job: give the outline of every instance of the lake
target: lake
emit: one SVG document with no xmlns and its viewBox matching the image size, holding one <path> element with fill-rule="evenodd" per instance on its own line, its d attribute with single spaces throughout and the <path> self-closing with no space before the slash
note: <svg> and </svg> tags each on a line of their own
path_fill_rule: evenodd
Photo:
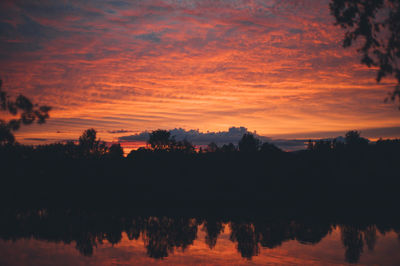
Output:
<svg viewBox="0 0 400 266">
<path fill-rule="evenodd" d="M 134 210 L 96 210 L 61 208 L 52 209 L 34 208 L 10 208 L 1 212 L 0 229 L 0 265 L 136 265 L 220 265 L 224 264 L 241 265 L 290 264 L 307 265 L 311 264 L 336 265 L 355 263 L 362 265 L 400 265 L 400 225 L 398 217 L 371 214 L 365 214 L 303 215 L 278 212 L 267 214 L 259 209 L 259 214 L 244 215 L 240 212 L 227 215 L 208 215 L 203 212 L 182 212 L 183 215 L 177 215 L 178 209 L 172 214 L 154 212 L 158 215 L 150 215 Z"/>
</svg>

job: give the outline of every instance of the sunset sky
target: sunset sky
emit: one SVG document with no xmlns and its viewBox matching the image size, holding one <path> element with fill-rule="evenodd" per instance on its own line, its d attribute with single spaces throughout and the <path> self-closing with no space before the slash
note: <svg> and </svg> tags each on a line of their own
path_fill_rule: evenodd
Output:
<svg viewBox="0 0 400 266">
<path fill-rule="evenodd" d="M 22 93 L 38 103 L 52 106 L 51 118 L 45 125 L 26 126 L 16 133 L 17 140 L 23 143 L 34 144 L 77 138 L 87 128 L 96 128 L 101 139 L 115 142 L 121 137 L 161 128 L 218 132 L 241 126 L 260 135 L 279 139 L 333 137 L 353 129 L 361 130 L 368 138 L 389 137 L 400 137 L 400 112 L 396 103 L 383 103 L 396 82 L 386 78 L 379 84 L 375 83 L 376 71 L 360 64 L 360 58 L 355 48 L 342 49 L 343 32 L 334 22 L 329 10 L 329 1 L 303 0 L 137 0 L 110 1 L 106 0 L 70 1 L 1 0 L 0 5 L 0 75 L 5 89 L 14 95 Z"/>
</svg>

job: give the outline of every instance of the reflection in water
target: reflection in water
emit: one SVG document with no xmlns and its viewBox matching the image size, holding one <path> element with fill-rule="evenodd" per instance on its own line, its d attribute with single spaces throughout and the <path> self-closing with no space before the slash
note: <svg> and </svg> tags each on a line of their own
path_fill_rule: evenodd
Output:
<svg viewBox="0 0 400 266">
<path fill-rule="evenodd" d="M 351 263 L 355 263 L 359 261 L 360 257 L 364 250 L 364 243 L 366 244 L 369 251 L 373 251 L 376 244 L 377 238 L 376 225 L 366 225 L 362 226 L 358 225 L 343 225 L 339 228 L 341 228 L 341 238 L 346 251 L 345 252 L 345 257 L 346 261 Z"/>
<path fill-rule="evenodd" d="M 345 255 L 346 261 L 350 262 L 351 263 L 355 263 L 359 261 L 360 256 L 363 251 L 363 245 L 364 245 L 362 233 L 360 229 L 356 226 L 349 225 L 351 226 L 345 226 L 341 227 L 342 240 L 343 244 L 344 245 L 346 250 Z"/>
<path fill-rule="evenodd" d="M 400 226 L 392 221 L 380 221 L 375 223 L 365 224 L 350 222 L 337 222 L 328 219 L 315 221 L 311 220 L 291 218 L 283 219 L 230 219 L 210 217 L 196 217 L 140 216 L 102 213 L 68 209 L 63 211 L 55 210 L 39 210 L 11 211 L 3 212 L 0 217 L 0 237 L 4 240 L 14 240 L 30 238 L 52 242 L 62 242 L 69 245 L 74 242 L 78 251 L 85 256 L 91 256 L 95 251 L 96 247 L 106 241 L 112 245 L 120 243 L 125 233 L 129 240 L 143 240 L 147 256 L 157 259 L 167 258 L 177 250 L 184 252 L 192 245 L 197 238 L 199 229 L 205 234 L 204 241 L 210 250 L 216 246 L 218 238 L 227 227 L 230 239 L 235 245 L 238 253 L 244 258 L 249 260 L 261 253 L 262 249 L 273 249 L 280 246 L 286 241 L 293 240 L 304 245 L 316 245 L 334 230 L 339 230 L 344 251 L 344 260 L 350 263 L 358 263 L 366 247 L 370 251 L 374 251 L 377 241 L 377 234 L 384 234 L 394 230 L 400 237 Z"/>
<path fill-rule="evenodd" d="M 224 233 L 224 226 L 222 221 L 218 221 L 217 219 L 213 218 L 204 219 L 203 230 L 206 234 L 205 241 L 209 248 L 212 249 L 214 248 L 217 242 L 218 237 L 223 231 Z"/>
<path fill-rule="evenodd" d="M 254 224 L 242 222 L 238 223 L 232 221 L 230 225 L 232 234 L 230 238 L 233 242 L 237 242 L 237 249 L 240 253 L 242 257 L 250 259 L 254 256 L 258 255 L 259 251 L 259 244 L 258 237 L 255 232 Z"/>
<path fill-rule="evenodd" d="M 198 223 L 195 219 L 179 218 L 174 219 L 165 217 L 157 218 L 159 217 L 149 217 L 146 221 L 145 226 L 143 229 L 143 236 L 146 246 L 148 256 L 155 258 L 160 258 L 167 257 L 169 253 L 173 252 L 175 248 L 180 248 L 183 252 L 190 245 L 192 245 L 195 238 L 196 240 Z"/>
</svg>

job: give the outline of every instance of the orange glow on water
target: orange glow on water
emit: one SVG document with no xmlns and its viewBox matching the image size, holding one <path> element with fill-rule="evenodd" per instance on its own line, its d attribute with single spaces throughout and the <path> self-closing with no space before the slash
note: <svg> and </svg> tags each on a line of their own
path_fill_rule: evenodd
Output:
<svg viewBox="0 0 400 266">
<path fill-rule="evenodd" d="M 111 245 L 107 240 L 95 248 L 93 256 L 87 257 L 80 254 L 75 248 L 75 243 L 67 244 L 49 242 L 31 239 L 21 239 L 14 242 L 0 240 L 0 249 L 10 256 L 3 256 L 0 260 L 7 265 L 26 265 L 31 264 L 50 265 L 59 264 L 60 260 L 69 265 L 109 265 L 113 264 L 132 265 L 236 265 L 264 265 L 269 264 L 328 265 L 344 264 L 344 256 L 345 250 L 341 242 L 340 228 L 335 229 L 317 244 L 313 245 L 302 244 L 295 240 L 286 241 L 281 245 L 272 249 L 266 248 L 261 248 L 259 254 L 250 260 L 243 258 L 237 250 L 237 244 L 230 240 L 230 231 L 229 226 L 225 225 L 225 229 L 218 239 L 216 246 L 211 250 L 204 241 L 205 233 L 198 229 L 197 239 L 184 251 L 176 249 L 163 259 L 155 259 L 147 256 L 143 239 L 131 240 L 123 232 L 121 241 L 115 245 Z M 400 261 L 400 257 L 397 251 L 399 243 L 395 232 L 389 232 L 384 235 L 379 234 L 377 244 L 373 252 L 363 252 L 359 260 L 360 265 L 393 264 Z M 35 254 L 33 257 L 28 254 Z"/>
</svg>

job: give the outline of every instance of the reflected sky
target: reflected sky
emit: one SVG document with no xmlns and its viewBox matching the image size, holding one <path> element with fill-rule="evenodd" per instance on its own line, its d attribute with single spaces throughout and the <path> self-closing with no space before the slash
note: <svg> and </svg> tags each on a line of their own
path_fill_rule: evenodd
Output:
<svg viewBox="0 0 400 266">
<path fill-rule="evenodd" d="M 243 258 L 238 250 L 238 242 L 232 241 L 232 232 L 230 224 L 223 224 L 224 231 L 219 235 L 216 245 L 211 249 L 205 240 L 206 234 L 203 225 L 198 226 L 197 237 L 190 246 L 184 249 L 177 247 L 170 251 L 167 257 L 157 259 L 149 257 L 146 248 L 146 237 L 142 235 L 137 240 L 129 240 L 127 233 L 123 232 L 120 242 L 113 244 L 106 240 L 102 244 L 98 244 L 91 256 L 83 256 L 75 247 L 76 243 L 74 241 L 69 244 L 58 242 L 31 239 L 20 239 L 13 241 L 0 240 L 0 265 L 103 265 L 120 264 L 125 265 L 129 264 L 140 265 L 192 265 L 196 264 L 209 265 L 220 265 L 224 264 L 241 265 L 290 264 L 307 265 L 314 264 L 319 265 L 344 264 L 346 260 L 346 251 L 343 239 L 343 227 L 335 227 L 319 242 L 315 244 L 307 244 L 294 240 L 288 240 L 273 248 L 260 247 L 258 254 L 250 258 Z M 400 244 L 398 236 L 393 230 L 383 234 L 378 231 L 373 250 L 369 250 L 365 243 L 358 263 L 362 265 L 398 265 L 400 261 Z"/>
</svg>

